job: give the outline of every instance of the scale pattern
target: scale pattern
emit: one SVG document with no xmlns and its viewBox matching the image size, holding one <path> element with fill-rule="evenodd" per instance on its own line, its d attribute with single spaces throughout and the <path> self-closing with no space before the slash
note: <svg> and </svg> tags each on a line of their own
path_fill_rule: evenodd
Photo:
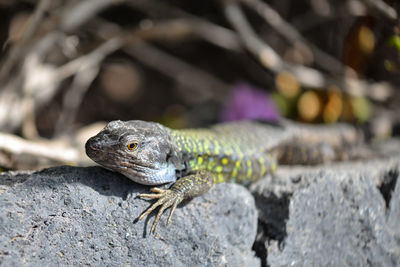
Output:
<svg viewBox="0 0 400 267">
<path fill-rule="evenodd" d="M 215 183 L 230 182 L 248 183 L 253 181 L 276 169 L 276 161 L 270 154 L 268 144 L 262 140 L 267 140 L 268 136 L 268 130 L 257 122 L 238 122 L 230 124 L 223 124 L 207 129 L 197 129 L 173 130 L 172 135 L 176 143 L 179 150 L 182 154 L 187 154 L 189 171 L 194 171 L 206 170 L 213 174 Z"/>
</svg>

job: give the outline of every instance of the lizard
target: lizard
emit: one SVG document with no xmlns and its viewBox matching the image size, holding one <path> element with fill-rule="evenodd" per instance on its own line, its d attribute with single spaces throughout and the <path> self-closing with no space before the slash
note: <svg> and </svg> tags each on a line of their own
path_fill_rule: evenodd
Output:
<svg viewBox="0 0 400 267">
<path fill-rule="evenodd" d="M 108 123 L 104 129 L 87 141 L 85 147 L 87 155 L 94 161 L 106 168 L 120 173 L 137 183 L 153 186 L 172 184 L 168 189 L 154 187 L 150 189 L 153 193 L 145 193 L 139 194 L 139 198 L 158 199 L 148 209 L 141 214 L 138 220 L 143 219 L 158 207 L 160 207 L 152 225 L 150 232 L 154 232 L 159 219 L 166 209 L 171 208 L 167 221 L 168 225 L 178 204 L 184 200 L 193 198 L 205 193 L 215 184 L 225 182 L 235 182 L 246 184 L 257 180 L 269 173 L 275 172 L 278 161 L 287 162 L 315 164 L 339 158 L 336 148 L 354 142 L 357 138 L 354 128 L 340 130 L 336 135 L 329 129 L 313 134 L 314 129 L 287 123 L 279 127 L 255 121 L 246 121 L 218 124 L 209 128 L 175 130 L 158 123 L 137 120 L 125 121 L 116 120 Z"/>
</svg>

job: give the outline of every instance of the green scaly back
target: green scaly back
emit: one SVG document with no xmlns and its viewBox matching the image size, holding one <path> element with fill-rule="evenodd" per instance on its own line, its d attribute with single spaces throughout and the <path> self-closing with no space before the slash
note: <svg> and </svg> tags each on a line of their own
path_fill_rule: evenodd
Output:
<svg viewBox="0 0 400 267">
<path fill-rule="evenodd" d="M 232 182 L 247 183 L 256 180 L 269 172 L 273 172 L 276 168 L 276 163 L 269 153 L 268 136 L 270 132 L 266 126 L 256 122 L 245 121 L 218 125 L 208 129 L 195 129 L 173 130 L 172 135 L 181 153 L 188 155 L 189 161 L 189 167 L 191 171 L 207 170 L 213 174 L 215 183 L 228 182 Z"/>
</svg>

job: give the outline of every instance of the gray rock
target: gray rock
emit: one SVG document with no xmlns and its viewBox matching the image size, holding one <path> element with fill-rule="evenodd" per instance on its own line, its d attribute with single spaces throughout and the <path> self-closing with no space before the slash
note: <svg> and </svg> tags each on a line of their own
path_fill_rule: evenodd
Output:
<svg viewBox="0 0 400 267">
<path fill-rule="evenodd" d="M 98 167 L 83 168 L 65 167 L 56 167 L 33 173 L 4 173 L 0 175 L 0 262 L 2 266 L 38 265 L 45 266 L 72 265 L 111 266 L 131 265 L 136 266 L 222 266 L 259 266 L 260 262 L 251 249 L 256 234 L 257 218 L 254 200 L 247 190 L 241 186 L 232 184 L 222 184 L 216 186 L 206 194 L 193 200 L 176 210 L 171 224 L 167 227 L 165 223 L 167 215 L 163 216 L 154 235 L 148 233 L 154 217 L 135 223 L 135 220 L 151 203 L 134 197 L 139 193 L 148 192 L 148 188 L 134 183 L 120 175 L 110 172 Z"/>
<path fill-rule="evenodd" d="M 389 174 L 397 171 L 400 163 L 400 158 L 398 155 L 386 158 L 351 162 L 340 162 L 317 166 L 281 166 L 276 174 L 268 176 L 254 183 L 250 186 L 250 190 L 255 198 L 259 213 L 259 219 L 263 224 L 268 225 L 269 237 L 281 241 L 286 233 L 286 225 L 284 221 L 288 219 L 289 215 L 289 206 L 293 193 L 299 190 L 306 188 L 327 176 L 331 177 L 336 180 L 343 176 L 356 177 L 362 175 L 367 176 L 370 181 L 377 187 L 381 187 L 384 183 L 385 178 Z M 396 143 L 395 147 L 400 151 L 400 143 Z M 353 180 L 355 184 L 361 180 Z"/>
<path fill-rule="evenodd" d="M 284 242 L 284 247 L 281 252 L 275 242 L 269 247 L 268 263 L 273 266 L 398 266 L 400 262 L 400 251 L 391 245 L 396 242 L 387 222 L 385 202 L 379 191 L 368 176 L 355 177 L 345 176 L 326 175 L 305 189 L 295 192 L 290 202 L 289 211 L 289 219 L 286 226 L 287 232 L 287 237 Z M 388 210 L 389 218 L 392 210 Z"/>
<path fill-rule="evenodd" d="M 318 166 L 301 166 L 281 167 L 275 175 L 269 176 L 253 184 L 250 188 L 256 200 L 256 204 L 259 212 L 259 224 L 257 238 L 254 247 L 264 266 L 400 266 L 400 181 L 399 177 L 400 167 L 400 142 L 392 139 L 390 143 L 381 149 L 387 157 L 383 158 L 351 162 L 334 163 Z"/>
</svg>

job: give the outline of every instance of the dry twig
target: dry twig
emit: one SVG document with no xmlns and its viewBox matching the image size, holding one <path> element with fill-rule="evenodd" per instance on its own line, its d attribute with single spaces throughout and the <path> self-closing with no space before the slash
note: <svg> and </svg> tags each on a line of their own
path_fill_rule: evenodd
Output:
<svg viewBox="0 0 400 267">
<path fill-rule="evenodd" d="M 0 133 L 0 163 L 2 166 L 6 166 L 10 168 L 34 168 L 54 165 L 54 163 L 63 164 L 70 164 L 75 165 L 83 161 L 82 156 L 77 149 L 64 145 L 59 142 L 38 142 L 28 141 L 19 137 L 10 134 Z"/>
</svg>

